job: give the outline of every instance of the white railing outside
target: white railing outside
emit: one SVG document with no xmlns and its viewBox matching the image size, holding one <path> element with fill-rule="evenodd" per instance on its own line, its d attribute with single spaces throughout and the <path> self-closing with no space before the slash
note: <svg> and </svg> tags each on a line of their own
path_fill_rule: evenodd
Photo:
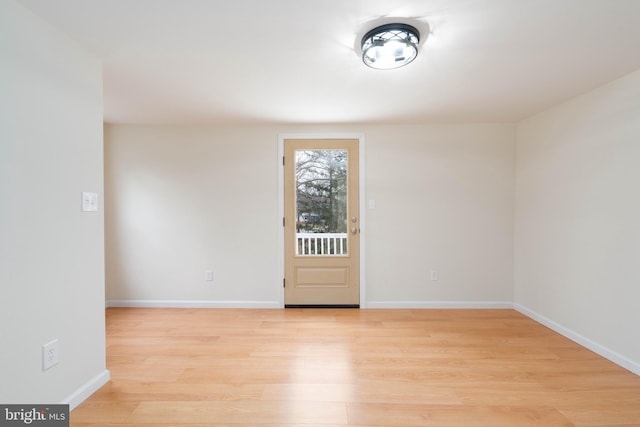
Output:
<svg viewBox="0 0 640 427">
<path fill-rule="evenodd" d="M 296 248 L 296 255 L 347 255 L 347 233 L 297 233 L 296 236 L 297 243 Z"/>
</svg>

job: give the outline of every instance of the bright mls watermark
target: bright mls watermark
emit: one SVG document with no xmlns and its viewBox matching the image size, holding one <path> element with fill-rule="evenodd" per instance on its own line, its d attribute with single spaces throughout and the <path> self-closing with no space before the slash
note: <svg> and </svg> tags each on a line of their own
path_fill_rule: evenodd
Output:
<svg viewBox="0 0 640 427">
<path fill-rule="evenodd" d="M 53 405 L 13 405 L 0 405 L 0 427 L 11 426 L 36 426 L 47 427 L 51 426 L 60 427 L 69 427 L 69 405 L 63 405 L 59 404 Z"/>
</svg>

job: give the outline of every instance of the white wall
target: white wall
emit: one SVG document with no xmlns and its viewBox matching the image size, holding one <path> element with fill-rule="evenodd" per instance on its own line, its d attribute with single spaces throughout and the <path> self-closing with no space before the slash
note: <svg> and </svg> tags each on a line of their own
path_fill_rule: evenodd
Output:
<svg viewBox="0 0 640 427">
<path fill-rule="evenodd" d="M 103 213 L 80 213 L 81 191 L 102 192 L 103 181 L 102 134 L 102 75 L 100 62 L 89 56 L 74 43 L 13 1 L 1 1 L 0 6 L 0 138 L 0 345 L 0 403 L 70 403 L 73 407 L 85 396 L 108 379 L 105 363 Z M 41 346 L 55 338 L 59 340 L 60 363 L 43 373 Z"/>
<path fill-rule="evenodd" d="M 424 307 L 441 306 L 495 306 L 512 301 L 514 146 L 515 127 L 508 125 L 435 125 L 429 126 L 377 127 L 366 130 L 367 199 L 375 200 L 375 209 L 367 211 L 367 298 L 370 306 Z M 440 281 L 432 282 L 429 277 L 430 270 L 439 270 Z"/>
<path fill-rule="evenodd" d="M 457 302 L 493 306 L 512 301 L 514 125 L 381 126 L 247 126 L 183 126 L 106 125 L 105 136 L 107 301 L 115 305 L 173 304 L 221 306 L 278 306 L 281 282 L 277 241 L 281 221 L 278 217 L 278 133 L 356 132 L 365 134 L 366 198 L 376 200 L 376 209 L 366 210 L 366 297 L 370 306 L 427 306 Z M 429 269 L 439 269 L 441 281 L 432 283 L 428 278 Z M 204 281 L 206 269 L 214 270 L 214 283 Z"/>
<path fill-rule="evenodd" d="M 274 285 L 278 275 L 277 250 L 277 215 L 276 132 L 265 128 L 235 128 L 107 125 L 105 129 L 105 157 L 107 300 L 219 301 L 227 305 L 240 302 L 248 307 L 275 304 L 279 298 Z M 205 282 L 205 272 L 208 268 L 214 271 L 214 282 Z"/>
<path fill-rule="evenodd" d="M 640 374 L 640 311 L 638 307 L 640 296 L 640 70 L 628 76 L 522 122 L 518 127 L 515 241 L 515 301 L 522 310 L 634 371 Z"/>
</svg>

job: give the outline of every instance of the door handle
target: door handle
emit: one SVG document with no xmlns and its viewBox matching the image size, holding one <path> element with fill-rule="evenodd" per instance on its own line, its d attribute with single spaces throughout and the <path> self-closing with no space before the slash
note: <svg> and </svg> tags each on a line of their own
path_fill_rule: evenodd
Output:
<svg viewBox="0 0 640 427">
<path fill-rule="evenodd" d="M 358 228 L 354 227 L 351 229 L 351 233 L 353 234 L 357 234 L 358 232 Z"/>
</svg>

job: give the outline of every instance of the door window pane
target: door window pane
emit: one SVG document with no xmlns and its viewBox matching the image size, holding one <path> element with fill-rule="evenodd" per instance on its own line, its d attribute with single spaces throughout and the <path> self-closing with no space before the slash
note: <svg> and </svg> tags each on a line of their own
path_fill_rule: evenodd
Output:
<svg viewBox="0 0 640 427">
<path fill-rule="evenodd" d="M 347 174 L 348 154 L 347 150 L 295 150 L 296 225 L 297 255 L 348 255 L 347 240 Z"/>
</svg>

